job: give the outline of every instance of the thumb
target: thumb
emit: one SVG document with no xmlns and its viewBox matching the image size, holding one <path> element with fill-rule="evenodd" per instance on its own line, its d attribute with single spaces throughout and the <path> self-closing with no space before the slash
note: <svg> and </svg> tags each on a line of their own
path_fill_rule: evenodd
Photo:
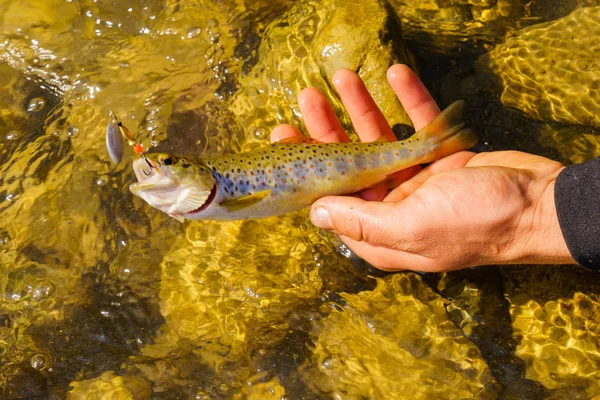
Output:
<svg viewBox="0 0 600 400">
<path fill-rule="evenodd" d="M 394 242 L 394 238 L 403 233 L 398 232 L 401 228 L 397 217 L 399 212 L 395 203 L 387 202 L 366 201 L 359 198 L 342 196 L 329 196 L 321 199 L 314 203 L 311 209 L 310 217 L 313 224 L 322 229 L 335 231 L 337 234 L 348 237 L 356 241 L 365 241 L 373 244 L 388 245 Z"/>
</svg>

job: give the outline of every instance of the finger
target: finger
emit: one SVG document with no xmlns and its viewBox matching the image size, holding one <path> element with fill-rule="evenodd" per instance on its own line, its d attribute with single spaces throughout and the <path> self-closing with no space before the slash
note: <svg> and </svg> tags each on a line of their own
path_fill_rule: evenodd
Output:
<svg viewBox="0 0 600 400">
<path fill-rule="evenodd" d="M 333 142 L 345 142 L 350 141 L 341 126 L 331 106 L 324 95 L 317 88 L 308 88 L 301 91 L 299 95 L 299 104 L 307 130 L 312 137 L 318 141 L 326 143 Z"/>
<path fill-rule="evenodd" d="M 435 101 L 431 96 L 426 88 L 418 77 L 408 66 L 401 64 L 396 64 L 389 68 L 387 74 L 388 80 L 392 88 L 412 121 L 414 126 L 417 131 L 423 128 L 439 114 L 440 110 Z"/>
<path fill-rule="evenodd" d="M 278 141 L 286 139 L 293 137 L 300 137 L 305 136 L 291 125 L 283 124 L 275 127 L 271 133 L 270 139 L 272 143 L 278 142 Z"/>
<path fill-rule="evenodd" d="M 410 216 L 402 216 L 403 224 L 398 224 L 399 218 L 395 203 L 367 201 L 357 198 L 342 196 L 330 196 L 321 199 L 314 203 L 311 209 L 310 217 L 313 224 L 321 229 L 332 230 L 339 234 L 360 242 L 365 241 L 375 245 L 392 246 L 404 237 L 407 230 L 416 226 L 411 221 Z"/>
<path fill-rule="evenodd" d="M 360 191 L 360 197 L 368 201 L 381 201 L 387 196 L 390 191 L 386 184 L 383 183 L 370 188 Z"/>
<path fill-rule="evenodd" d="M 343 69 L 336 72 L 333 77 L 333 83 L 339 93 L 344 106 L 348 112 L 355 130 L 361 141 L 368 142 L 376 140 L 383 137 L 391 141 L 397 140 L 394 135 L 384 116 L 379 109 L 360 78 L 355 72 L 348 69 Z"/>
<path fill-rule="evenodd" d="M 411 194 L 433 176 L 445 172 L 455 169 L 465 167 L 476 154 L 471 152 L 462 151 L 441 159 L 431 164 L 390 192 L 390 193 L 385 199 L 385 201 L 397 202 L 403 200 Z"/>
</svg>

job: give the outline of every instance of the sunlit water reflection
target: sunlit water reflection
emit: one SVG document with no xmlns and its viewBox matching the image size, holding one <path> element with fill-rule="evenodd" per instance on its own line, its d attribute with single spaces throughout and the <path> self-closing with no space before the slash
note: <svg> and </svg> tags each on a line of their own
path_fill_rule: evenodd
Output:
<svg viewBox="0 0 600 400">
<path fill-rule="evenodd" d="M 600 338 L 597 278 L 577 268 L 545 267 L 483 268 L 440 275 L 382 274 L 353 257 L 333 238 L 313 228 L 304 212 L 256 221 L 179 223 L 130 195 L 132 153 L 127 151 L 119 168 L 111 165 L 103 141 L 110 110 L 115 112 L 145 146 L 182 154 L 237 152 L 267 145 L 270 130 L 281 122 L 303 128 L 296 95 L 305 86 L 317 86 L 330 97 L 345 127 L 352 130 L 328 79 L 341 66 L 359 70 L 398 135 L 407 133 L 409 121 L 385 82 L 385 69 L 392 62 L 406 62 L 417 68 L 441 104 L 466 97 L 469 119 L 491 148 L 516 148 L 576 163 L 600 154 L 597 144 L 598 124 L 593 111 L 599 100 L 600 67 L 598 54 L 600 9 L 594 1 L 560 1 L 552 7 L 541 1 L 414 2 L 342 1 L 78 1 L 51 0 L 35 2 L 0 0 L 0 356 L 0 385 L 4 398 L 109 398 L 333 398 L 590 398 L 599 394 Z"/>
</svg>

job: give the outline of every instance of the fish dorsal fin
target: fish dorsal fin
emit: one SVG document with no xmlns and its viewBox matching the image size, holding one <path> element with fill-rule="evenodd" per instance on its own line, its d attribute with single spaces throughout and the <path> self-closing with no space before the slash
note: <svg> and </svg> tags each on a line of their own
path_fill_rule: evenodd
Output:
<svg viewBox="0 0 600 400">
<path fill-rule="evenodd" d="M 175 204 L 172 205 L 169 210 L 169 214 L 184 214 L 196 210 L 204 205 L 211 193 L 211 190 L 201 190 L 189 189 L 181 192 Z"/>
<path fill-rule="evenodd" d="M 284 144 L 301 144 L 308 145 L 315 144 L 319 144 L 323 143 L 312 138 L 302 135 L 303 136 L 295 136 L 287 138 L 282 139 L 272 144 L 275 144 L 273 145 Z"/>
<path fill-rule="evenodd" d="M 270 190 L 267 190 L 245 196 L 231 199 L 220 202 L 219 205 L 229 211 L 235 211 L 243 209 L 257 203 L 263 199 L 272 192 Z"/>
</svg>

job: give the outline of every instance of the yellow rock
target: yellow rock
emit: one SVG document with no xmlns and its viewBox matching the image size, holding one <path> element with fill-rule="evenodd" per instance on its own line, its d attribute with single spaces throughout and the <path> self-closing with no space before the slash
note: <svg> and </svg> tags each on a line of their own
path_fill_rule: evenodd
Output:
<svg viewBox="0 0 600 400">
<path fill-rule="evenodd" d="M 151 398 L 151 392 L 150 383 L 140 378 L 128 376 L 118 376 L 112 371 L 106 371 L 100 377 L 93 379 L 81 381 L 74 381 L 69 385 L 74 389 L 67 393 L 67 400 L 139 400 Z"/>
<path fill-rule="evenodd" d="M 519 109 L 530 117 L 544 121 L 555 121 L 600 127 L 600 115 L 597 111 L 600 107 L 600 42 L 596 39 L 600 28 L 600 7 L 585 7 L 574 11 L 566 17 L 552 22 L 530 26 L 515 32 L 502 44 L 496 47 L 477 61 L 478 68 L 482 70 L 489 69 L 501 79 L 503 87 L 501 101 L 505 106 Z"/>
<path fill-rule="evenodd" d="M 329 316 L 318 323 L 315 328 L 316 344 L 310 367 L 306 368 L 304 380 L 315 391 L 325 393 L 334 398 L 359 399 L 481 398 L 497 398 L 499 388 L 478 350 L 448 318 L 444 300 L 433 292 L 415 273 L 403 273 L 378 280 L 378 285 L 374 290 L 353 295 L 341 294 L 345 305 L 338 311 L 332 310 Z"/>
<path fill-rule="evenodd" d="M 526 362 L 526 378 L 537 381 L 547 388 L 554 390 L 557 398 L 590 398 L 600 394 L 600 297 L 591 291 L 588 282 L 590 276 L 574 267 L 560 268 L 527 267 L 524 271 L 505 270 L 508 277 L 507 292 L 513 324 L 514 334 L 519 341 L 515 354 Z"/>
<path fill-rule="evenodd" d="M 428 0 L 390 0 L 391 5 L 398 15 L 402 22 L 402 29 L 407 40 L 421 53 L 437 53 L 445 55 L 458 55 L 466 53 L 480 53 L 490 48 L 501 40 L 507 30 L 514 26 L 517 19 L 523 15 L 523 8 L 520 1 L 510 0 L 454 0 L 450 1 Z"/>
<path fill-rule="evenodd" d="M 314 86 L 320 89 L 331 101 L 335 109 L 348 131 L 352 131 L 349 121 L 331 83 L 332 73 L 341 68 L 349 68 L 358 72 L 391 125 L 398 124 L 411 124 L 407 116 L 386 80 L 386 69 L 397 61 L 412 64 L 412 59 L 405 47 L 397 19 L 389 13 L 384 4 L 377 0 L 329 0 L 325 2 L 308 0 L 299 2 L 266 28 L 263 40 L 258 50 L 258 62 L 248 75 L 240 79 L 240 89 L 233 98 L 231 109 L 247 132 L 247 137 L 257 136 L 255 141 L 246 143 L 247 149 L 255 147 L 257 141 L 265 143 L 269 132 L 278 124 L 287 123 L 301 127 L 300 112 L 297 102 L 298 93 L 304 88 Z"/>
</svg>

